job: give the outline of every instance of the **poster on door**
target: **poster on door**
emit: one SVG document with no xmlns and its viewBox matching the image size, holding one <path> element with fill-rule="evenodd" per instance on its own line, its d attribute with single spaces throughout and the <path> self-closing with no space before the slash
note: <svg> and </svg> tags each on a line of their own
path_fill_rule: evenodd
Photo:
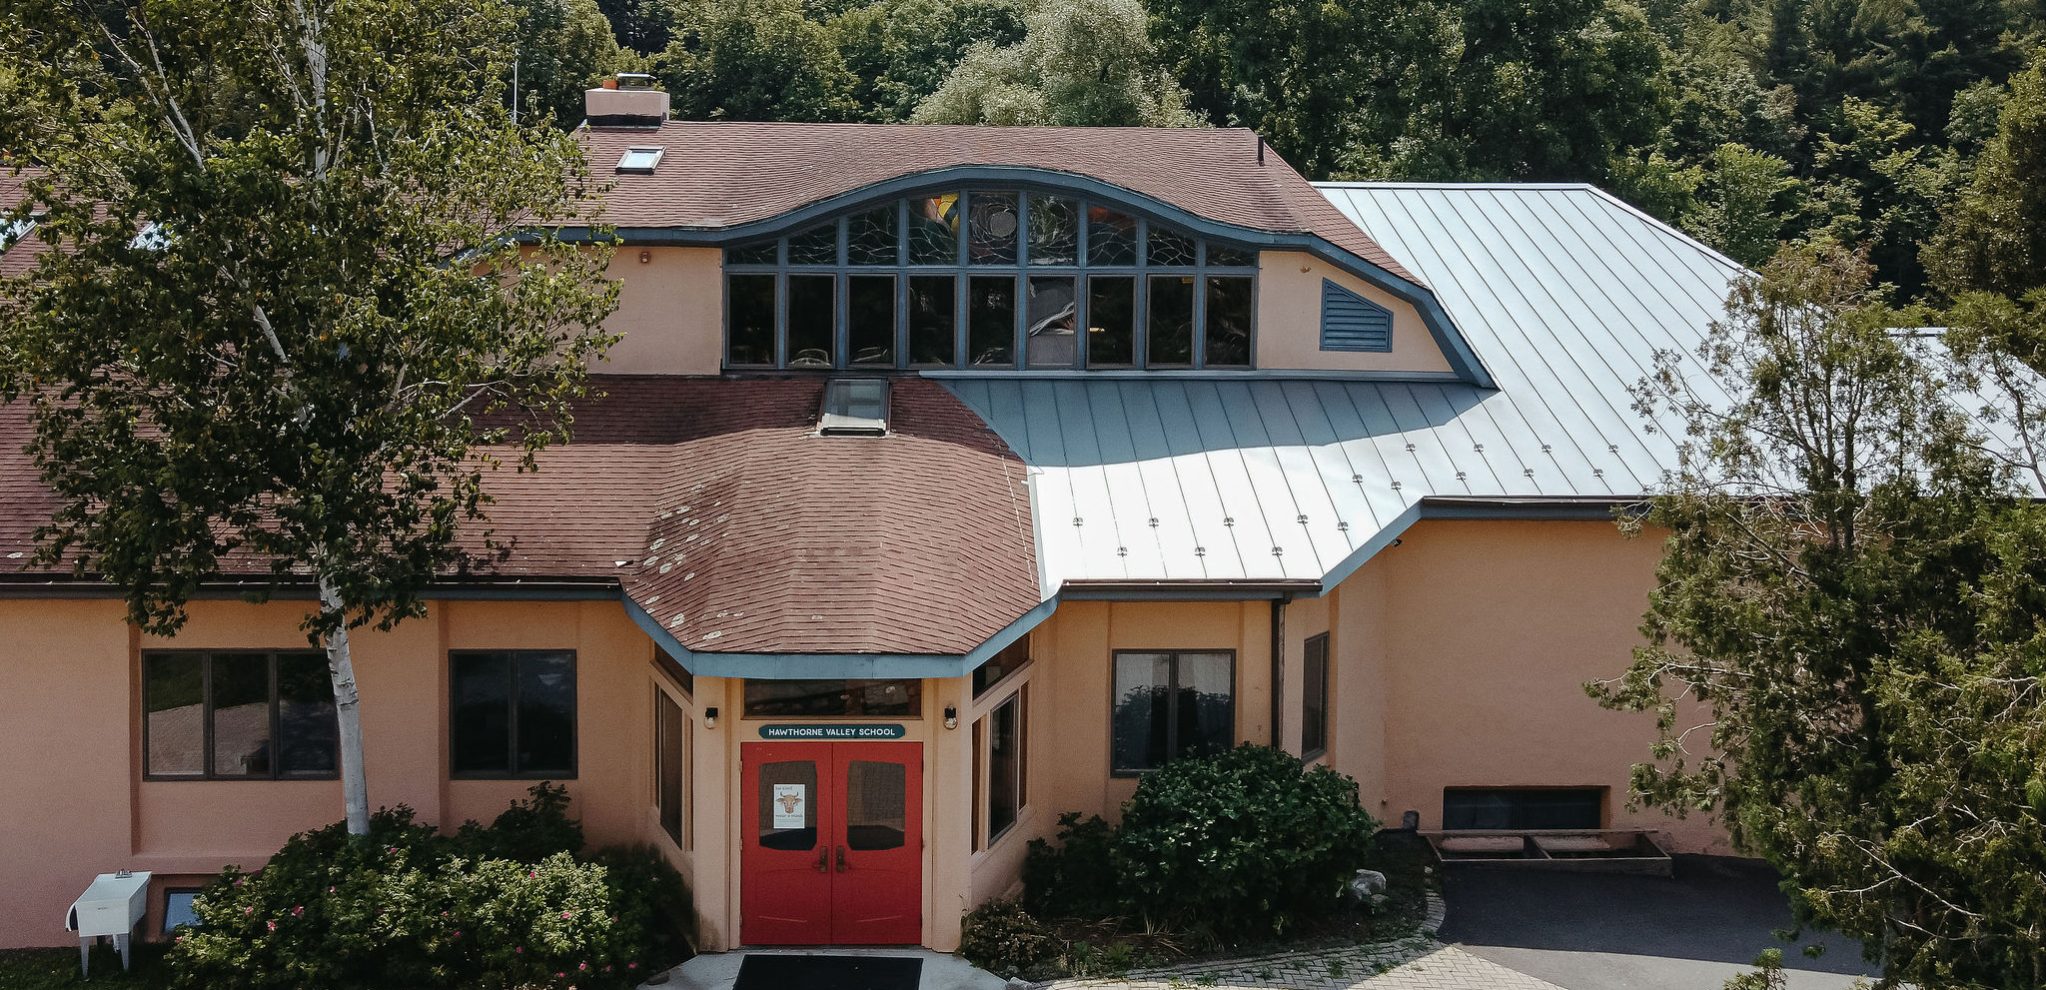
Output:
<svg viewBox="0 0 2046 990">
<path fill-rule="evenodd" d="M 806 795 L 807 785 L 798 783 L 794 784 L 775 783 L 772 792 L 772 828 L 777 829 L 800 829 L 806 827 Z"/>
</svg>

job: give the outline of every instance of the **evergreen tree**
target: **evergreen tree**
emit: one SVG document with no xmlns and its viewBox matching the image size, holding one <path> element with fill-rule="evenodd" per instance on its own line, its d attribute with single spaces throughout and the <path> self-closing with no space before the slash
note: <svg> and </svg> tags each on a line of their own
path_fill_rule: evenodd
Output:
<svg viewBox="0 0 2046 990">
<path fill-rule="evenodd" d="M 1971 290 L 1984 290 L 2016 297 L 2046 285 L 2046 183 L 2040 180 L 2046 173 L 2046 58 L 2036 58 L 2031 69 L 2014 77 L 1999 117 L 1997 132 L 1976 162 L 1969 180 L 1924 256 L 1937 288 L 1953 296 Z"/>
</svg>

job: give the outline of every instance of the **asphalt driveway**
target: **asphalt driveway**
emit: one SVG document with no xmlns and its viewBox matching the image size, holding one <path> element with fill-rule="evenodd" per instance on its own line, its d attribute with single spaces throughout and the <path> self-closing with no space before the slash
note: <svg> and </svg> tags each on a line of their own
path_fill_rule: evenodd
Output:
<svg viewBox="0 0 2046 990">
<path fill-rule="evenodd" d="M 1790 990 L 1846 990 L 1856 977 L 1874 974 L 1852 941 L 1809 933 L 1796 943 L 1781 942 L 1771 933 L 1790 926 L 1790 912 L 1770 869 L 1753 861 L 1716 857 L 1678 857 L 1675 878 L 1522 872 L 1456 866 L 1444 876 L 1448 917 L 1439 937 L 1481 958 L 1571 990 L 1721 990 L 1726 979 L 1747 969 L 1762 949 L 1783 948 Z M 1818 959 L 1807 957 L 1801 949 L 1814 943 L 1825 947 Z"/>
</svg>

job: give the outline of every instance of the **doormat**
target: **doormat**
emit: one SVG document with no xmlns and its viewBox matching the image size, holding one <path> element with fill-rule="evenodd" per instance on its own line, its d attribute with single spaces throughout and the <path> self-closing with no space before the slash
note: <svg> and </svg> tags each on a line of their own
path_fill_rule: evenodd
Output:
<svg viewBox="0 0 2046 990">
<path fill-rule="evenodd" d="M 923 960 L 918 958 L 877 956 L 748 954 L 742 960 L 733 990 L 917 990 Z"/>
</svg>

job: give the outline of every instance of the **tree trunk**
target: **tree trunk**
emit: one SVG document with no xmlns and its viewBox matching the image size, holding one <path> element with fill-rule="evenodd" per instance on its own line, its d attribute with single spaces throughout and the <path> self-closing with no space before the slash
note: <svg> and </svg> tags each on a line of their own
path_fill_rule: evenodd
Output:
<svg viewBox="0 0 2046 990">
<path fill-rule="evenodd" d="M 324 574 L 320 579 L 320 599 L 323 612 L 338 619 L 336 626 L 323 637 L 334 694 L 339 732 L 340 764 L 346 810 L 347 832 L 352 835 L 367 835 L 369 828 L 369 812 L 363 755 L 359 695 L 354 674 L 344 604 L 332 582 Z"/>
</svg>

